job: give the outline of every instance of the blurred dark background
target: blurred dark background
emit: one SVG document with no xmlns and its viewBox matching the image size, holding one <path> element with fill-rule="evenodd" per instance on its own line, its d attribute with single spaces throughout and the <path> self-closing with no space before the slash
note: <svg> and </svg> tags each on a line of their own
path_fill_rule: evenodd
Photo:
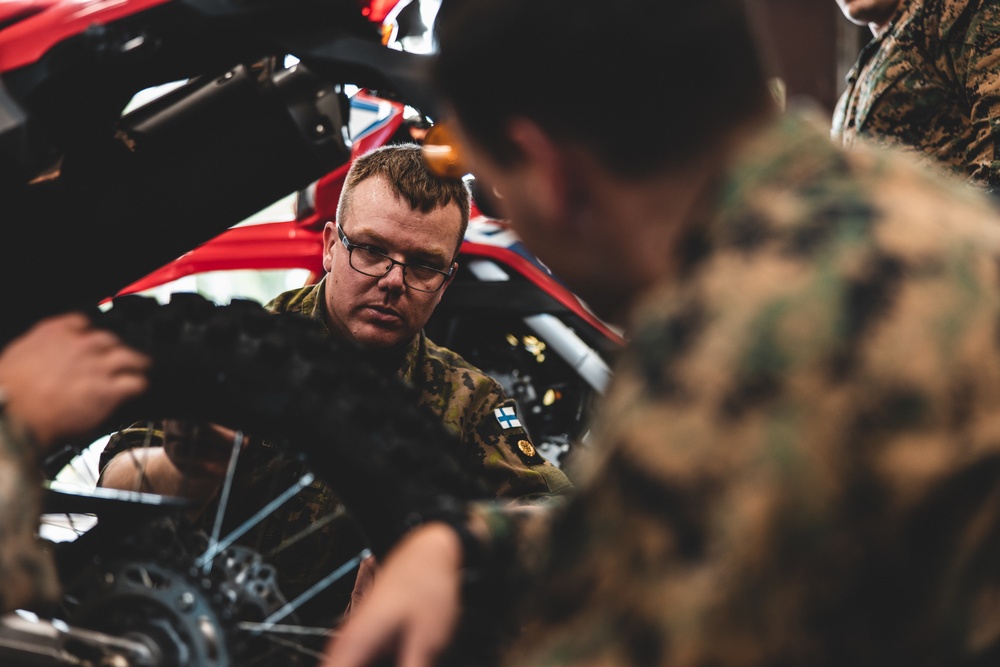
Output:
<svg viewBox="0 0 1000 667">
<path fill-rule="evenodd" d="M 873 37 L 867 27 L 855 25 L 846 20 L 834 0 L 752 0 L 757 15 L 771 48 L 771 57 L 778 74 L 784 81 L 788 98 L 804 95 L 814 99 L 830 113 L 844 87 L 844 80 L 859 51 Z"/>
</svg>

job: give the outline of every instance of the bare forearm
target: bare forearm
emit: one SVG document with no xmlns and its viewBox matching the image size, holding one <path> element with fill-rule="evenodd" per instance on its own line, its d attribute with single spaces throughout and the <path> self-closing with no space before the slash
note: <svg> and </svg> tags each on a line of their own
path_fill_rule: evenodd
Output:
<svg viewBox="0 0 1000 667">
<path fill-rule="evenodd" d="M 144 447 L 129 449 L 120 453 L 109 462 L 102 473 L 99 484 L 104 487 L 123 490 L 136 491 L 186 498 L 195 502 L 199 510 L 214 496 L 221 484 L 221 479 L 213 476 L 200 478 L 186 475 L 175 466 L 162 447 Z"/>
</svg>

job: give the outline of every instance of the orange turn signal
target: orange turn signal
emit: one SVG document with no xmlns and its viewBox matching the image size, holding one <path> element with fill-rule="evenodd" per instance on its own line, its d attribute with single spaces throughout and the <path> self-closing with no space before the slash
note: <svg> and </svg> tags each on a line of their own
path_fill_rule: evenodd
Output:
<svg viewBox="0 0 1000 667">
<path fill-rule="evenodd" d="M 464 161 L 461 149 L 452 132 L 446 124 L 439 123 L 432 126 L 425 135 L 422 146 L 423 159 L 431 172 L 440 178 L 453 179 L 460 179 L 469 171 Z"/>
</svg>

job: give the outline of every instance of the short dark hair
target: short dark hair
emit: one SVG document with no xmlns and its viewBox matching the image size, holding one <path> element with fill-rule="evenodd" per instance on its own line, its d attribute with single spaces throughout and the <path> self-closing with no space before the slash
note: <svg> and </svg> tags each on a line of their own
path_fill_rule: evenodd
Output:
<svg viewBox="0 0 1000 667">
<path fill-rule="evenodd" d="M 519 156 L 502 131 L 506 122 L 519 115 L 531 119 L 556 140 L 579 144 L 595 153 L 608 168 L 623 175 L 638 175 L 660 168 L 680 165 L 741 121 L 755 117 L 773 104 L 762 59 L 743 0 L 443 0 L 435 27 L 439 50 L 434 72 L 438 87 L 454 108 L 467 132 L 503 165 L 511 165 Z M 632 98 L 637 108 L 622 108 Z"/>
<path fill-rule="evenodd" d="M 453 203 L 459 208 L 461 215 L 461 224 L 456 246 L 456 254 L 464 238 L 470 216 L 470 190 L 462 180 L 441 179 L 429 171 L 423 157 L 421 147 L 415 144 L 389 144 L 375 149 L 355 159 L 346 176 L 337 210 L 337 220 L 343 220 L 345 211 L 349 208 L 354 190 L 359 183 L 375 176 L 383 177 L 396 196 L 408 202 L 411 209 L 427 213 L 439 207 L 447 206 Z"/>
</svg>

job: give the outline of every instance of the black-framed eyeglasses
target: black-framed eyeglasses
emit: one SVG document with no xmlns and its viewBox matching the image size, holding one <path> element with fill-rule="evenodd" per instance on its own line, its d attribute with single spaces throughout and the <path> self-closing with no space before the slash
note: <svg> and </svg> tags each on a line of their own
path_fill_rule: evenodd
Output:
<svg viewBox="0 0 1000 667">
<path fill-rule="evenodd" d="M 454 265 L 446 271 L 423 265 L 400 262 L 369 246 L 355 244 L 350 242 L 337 222 L 336 226 L 340 240 L 349 253 L 349 263 L 352 269 L 364 275 L 380 279 L 389 273 L 396 264 L 402 267 L 403 281 L 408 287 L 417 291 L 432 293 L 438 291 L 451 276 L 454 270 Z"/>
</svg>

